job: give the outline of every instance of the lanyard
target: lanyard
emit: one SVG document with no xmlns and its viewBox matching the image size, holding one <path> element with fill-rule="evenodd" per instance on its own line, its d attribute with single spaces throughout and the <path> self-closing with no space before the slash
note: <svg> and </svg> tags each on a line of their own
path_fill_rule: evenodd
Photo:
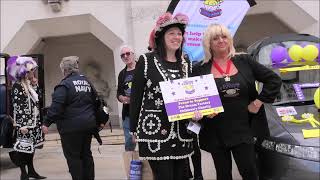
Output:
<svg viewBox="0 0 320 180">
<path fill-rule="evenodd" d="M 225 73 L 220 66 L 214 61 L 213 60 L 213 65 L 221 75 L 225 76 L 225 81 L 230 81 L 229 72 L 230 74 L 231 65 L 231 61 L 230 58 L 227 62 L 227 67 Z"/>
</svg>

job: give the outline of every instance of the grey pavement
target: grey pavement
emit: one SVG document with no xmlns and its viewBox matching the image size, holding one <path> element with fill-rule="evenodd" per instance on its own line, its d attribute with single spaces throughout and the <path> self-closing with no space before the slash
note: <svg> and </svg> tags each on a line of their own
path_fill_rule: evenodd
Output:
<svg viewBox="0 0 320 180">
<path fill-rule="evenodd" d="M 122 155 L 124 151 L 124 138 L 122 130 L 121 128 L 113 129 L 112 134 L 109 128 L 100 132 L 104 144 L 100 147 L 93 138 L 92 149 L 95 164 L 95 172 L 97 180 L 122 180 L 127 179 L 124 167 L 123 159 Z M 60 136 L 55 132 L 50 132 L 46 137 L 46 141 L 43 149 L 36 150 L 34 164 L 36 169 L 41 175 L 46 176 L 48 180 L 67 180 L 71 179 L 67 166 L 65 158 L 64 158 L 60 142 Z M 20 176 L 20 169 L 12 163 L 6 150 L 1 149 L 0 178 L 2 180 L 18 180 Z M 202 169 L 205 180 L 211 180 L 215 179 L 215 171 L 212 159 L 210 154 L 202 150 Z M 235 164 L 233 161 L 233 175 L 234 179 L 241 179 Z"/>
</svg>

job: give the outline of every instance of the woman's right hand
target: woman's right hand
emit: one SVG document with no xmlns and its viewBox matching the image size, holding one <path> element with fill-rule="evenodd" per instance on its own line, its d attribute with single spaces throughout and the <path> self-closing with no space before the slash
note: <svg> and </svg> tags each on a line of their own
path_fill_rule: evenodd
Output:
<svg viewBox="0 0 320 180">
<path fill-rule="evenodd" d="M 48 127 L 44 125 L 41 126 L 43 127 L 41 127 L 44 134 L 48 134 Z"/>
<path fill-rule="evenodd" d="M 193 121 L 197 122 L 203 118 L 203 116 L 201 112 L 199 111 L 195 111 L 193 117 L 192 116 L 192 121 Z"/>
<path fill-rule="evenodd" d="M 18 130 L 20 130 L 22 134 L 24 134 L 28 133 L 28 129 L 26 127 L 22 127 Z"/>
</svg>

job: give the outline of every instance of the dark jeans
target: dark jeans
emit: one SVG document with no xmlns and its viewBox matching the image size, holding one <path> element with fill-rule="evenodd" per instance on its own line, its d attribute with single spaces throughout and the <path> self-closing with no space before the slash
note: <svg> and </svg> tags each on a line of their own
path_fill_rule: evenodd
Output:
<svg viewBox="0 0 320 180">
<path fill-rule="evenodd" d="M 232 164 L 231 151 L 237 165 L 239 172 L 244 180 L 258 180 L 258 174 L 255 155 L 254 144 L 249 144 L 243 143 L 230 148 L 222 147 L 220 147 L 214 150 L 211 154 L 213 158 L 216 170 L 217 180 L 232 180 Z"/>
<path fill-rule="evenodd" d="M 184 180 L 185 178 L 184 176 L 186 163 L 186 159 L 181 159 L 177 160 L 158 160 L 160 161 L 154 160 L 150 160 L 148 161 L 152 170 L 154 178 L 154 180 Z"/>
<path fill-rule="evenodd" d="M 93 180 L 94 178 L 94 163 L 92 155 L 91 148 L 92 130 L 87 130 L 89 131 L 76 132 L 61 134 L 61 141 L 64 154 L 65 157 L 73 180 Z"/>
</svg>

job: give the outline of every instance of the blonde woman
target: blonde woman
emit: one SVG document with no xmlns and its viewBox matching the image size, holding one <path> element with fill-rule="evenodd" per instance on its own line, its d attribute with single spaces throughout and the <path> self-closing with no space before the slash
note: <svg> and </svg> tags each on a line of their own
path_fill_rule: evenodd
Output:
<svg viewBox="0 0 320 180">
<path fill-rule="evenodd" d="M 216 115 L 205 116 L 200 122 L 204 125 L 200 132 L 200 147 L 205 150 L 211 153 L 216 168 L 217 180 L 232 180 L 232 168 L 231 153 L 232 153 L 240 173 L 244 180 L 258 180 L 258 172 L 255 159 L 254 142 L 254 135 L 253 130 L 261 132 L 258 136 L 268 136 L 269 132 L 264 110 L 263 103 L 272 103 L 279 92 L 281 83 L 281 79 L 272 71 L 255 61 L 248 54 L 237 54 L 233 45 L 233 40 L 229 31 L 224 25 L 214 24 L 209 26 L 205 32 L 203 40 L 203 45 L 205 53 L 205 57 L 204 61 L 196 65 L 193 70 L 193 75 L 198 75 L 213 74 L 215 79 L 221 100 L 225 111 Z M 255 87 L 255 80 L 263 83 L 262 91 L 258 93 Z M 258 119 L 251 120 L 254 114 Z"/>
</svg>

